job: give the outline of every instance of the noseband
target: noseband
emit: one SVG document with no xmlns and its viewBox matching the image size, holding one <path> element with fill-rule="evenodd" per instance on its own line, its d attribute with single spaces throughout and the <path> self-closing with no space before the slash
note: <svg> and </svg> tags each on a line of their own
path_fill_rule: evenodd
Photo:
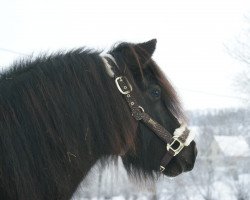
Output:
<svg viewBox="0 0 250 200">
<path fill-rule="evenodd" d="M 179 128 L 175 129 L 174 134 L 169 133 L 165 128 L 156 121 L 148 114 L 145 111 L 138 103 L 135 97 L 132 85 L 131 84 L 125 75 L 121 74 L 118 66 L 113 56 L 109 54 L 105 54 L 102 58 L 106 68 L 108 75 L 113 78 L 118 89 L 125 99 L 127 103 L 130 108 L 132 115 L 135 119 L 135 120 L 143 122 L 146 125 L 162 140 L 166 143 L 166 152 L 161 161 L 159 169 L 162 173 L 164 171 L 167 165 L 171 160 L 175 156 L 179 154 L 184 147 L 189 145 L 194 138 L 194 135 L 187 129 L 186 125 L 181 125 Z"/>
</svg>

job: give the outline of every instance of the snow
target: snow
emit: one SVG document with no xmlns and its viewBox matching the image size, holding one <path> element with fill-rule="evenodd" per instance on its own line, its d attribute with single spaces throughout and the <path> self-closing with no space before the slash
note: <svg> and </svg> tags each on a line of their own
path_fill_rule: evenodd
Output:
<svg viewBox="0 0 250 200">
<path fill-rule="evenodd" d="M 112 200 L 125 200 L 125 197 L 121 196 L 115 196 L 117 197 L 113 197 Z"/>
<path fill-rule="evenodd" d="M 217 182 L 214 182 L 212 186 L 214 190 L 213 191 L 213 195 L 215 199 L 232 200 L 237 200 L 235 196 L 234 192 L 230 186 L 224 182 L 220 181 L 215 181 Z"/>
<path fill-rule="evenodd" d="M 221 150 L 224 154 L 226 156 L 237 156 L 248 157 L 250 152 L 249 146 L 248 145 L 245 139 L 241 136 L 220 136 L 216 135 L 214 137 L 219 146 Z"/>
<path fill-rule="evenodd" d="M 238 178 L 239 179 L 239 183 L 243 184 L 244 185 L 249 185 L 250 188 L 250 174 L 240 174 Z"/>
</svg>

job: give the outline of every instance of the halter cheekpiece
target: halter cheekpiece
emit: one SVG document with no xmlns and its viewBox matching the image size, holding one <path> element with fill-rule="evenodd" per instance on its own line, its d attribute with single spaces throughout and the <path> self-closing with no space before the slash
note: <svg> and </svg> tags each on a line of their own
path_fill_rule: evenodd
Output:
<svg viewBox="0 0 250 200">
<path fill-rule="evenodd" d="M 108 75 L 113 78 L 118 89 L 125 99 L 127 103 L 130 108 L 132 115 L 137 121 L 142 121 L 146 125 L 162 140 L 166 143 L 166 152 L 161 161 L 159 169 L 162 173 L 164 171 L 167 165 L 171 160 L 175 156 L 179 154 L 184 147 L 189 145 L 194 138 L 194 135 L 190 133 L 185 124 L 183 124 L 175 130 L 173 135 L 170 133 L 161 125 L 156 121 L 148 114 L 145 111 L 138 103 L 135 97 L 132 85 L 131 84 L 125 75 L 121 74 L 118 66 L 113 56 L 109 54 L 102 55 L 102 59 L 105 65 L 106 69 Z"/>
</svg>

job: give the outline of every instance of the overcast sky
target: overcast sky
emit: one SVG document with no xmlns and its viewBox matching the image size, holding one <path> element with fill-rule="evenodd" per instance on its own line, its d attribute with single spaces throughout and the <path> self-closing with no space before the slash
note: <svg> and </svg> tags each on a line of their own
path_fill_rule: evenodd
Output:
<svg viewBox="0 0 250 200">
<path fill-rule="evenodd" d="M 237 98 L 242 98 L 232 86 L 235 75 L 243 69 L 242 65 L 228 55 L 224 46 L 230 44 L 242 31 L 246 25 L 244 16 L 250 12 L 250 1 L 244 0 L 149 0 L 107 0 L 103 1 L 92 0 L 88 1 L 82 0 L 12 0 L 6 1 L 2 0 L 0 8 L 0 66 L 6 67 L 15 59 L 32 53 L 47 52 L 84 46 L 102 49 L 107 49 L 113 44 L 119 41 L 142 42 L 157 37 L 158 43 L 154 58 L 177 89 L 186 109 L 193 109 L 235 107 L 245 105 Z"/>
</svg>

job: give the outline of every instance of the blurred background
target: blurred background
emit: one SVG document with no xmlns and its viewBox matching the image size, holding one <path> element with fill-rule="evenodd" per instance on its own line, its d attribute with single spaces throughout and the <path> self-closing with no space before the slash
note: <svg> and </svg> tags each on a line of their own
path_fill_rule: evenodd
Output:
<svg viewBox="0 0 250 200">
<path fill-rule="evenodd" d="M 139 183 L 134 180 L 129 179 L 121 163 L 116 166 L 111 163 L 105 167 L 95 166 L 89 174 L 86 180 L 78 189 L 73 199 L 111 199 L 115 200 L 126 199 L 136 199 L 215 200 L 245 200 L 250 199 L 250 116 L 249 102 L 250 92 L 250 1 L 244 0 L 163 0 L 129 0 L 125 1 L 113 0 L 100 1 L 96 0 L 87 1 L 83 0 L 11 0 L 7 1 L 1 0 L 0 13 L 0 66 L 2 70 L 7 69 L 15 60 L 33 57 L 42 53 L 48 53 L 85 46 L 106 51 L 114 44 L 121 41 L 134 42 L 143 42 L 154 38 L 158 41 L 157 48 L 153 57 L 176 88 L 189 118 L 189 125 L 196 134 L 199 153 L 196 165 L 193 171 L 173 179 L 167 178 L 160 178 L 156 183 L 148 181 L 144 183 Z"/>
</svg>

